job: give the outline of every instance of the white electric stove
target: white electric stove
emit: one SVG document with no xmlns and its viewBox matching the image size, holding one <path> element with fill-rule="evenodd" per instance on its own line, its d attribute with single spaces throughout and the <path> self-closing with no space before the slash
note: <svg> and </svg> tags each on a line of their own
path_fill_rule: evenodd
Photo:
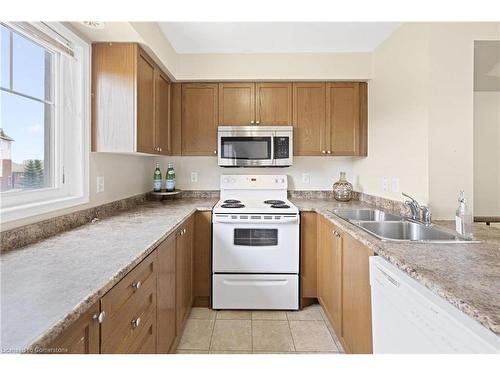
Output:
<svg viewBox="0 0 500 375">
<path fill-rule="evenodd" d="M 213 225 L 212 287 L 213 291 L 212 308 L 217 309 L 271 309 L 294 310 L 298 309 L 299 295 L 299 245 L 300 219 L 297 207 L 287 200 L 287 175 L 222 175 L 221 180 L 221 198 L 214 208 L 212 217 Z"/>
</svg>

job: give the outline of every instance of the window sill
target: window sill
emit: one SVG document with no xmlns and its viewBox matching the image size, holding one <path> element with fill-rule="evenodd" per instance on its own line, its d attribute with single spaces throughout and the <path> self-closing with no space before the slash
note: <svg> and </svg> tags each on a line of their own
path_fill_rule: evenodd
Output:
<svg viewBox="0 0 500 375">
<path fill-rule="evenodd" d="M 1 223 L 5 223 L 29 218 L 36 216 L 68 208 L 84 204 L 89 202 L 89 196 L 71 196 L 69 197 L 60 198 L 47 201 L 39 202 L 8 208 L 2 208 L 0 218 Z"/>
</svg>

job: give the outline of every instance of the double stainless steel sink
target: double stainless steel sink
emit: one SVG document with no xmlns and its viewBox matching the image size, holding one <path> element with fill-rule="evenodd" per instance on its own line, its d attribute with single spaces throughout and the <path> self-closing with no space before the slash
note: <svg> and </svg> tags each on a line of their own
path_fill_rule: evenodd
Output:
<svg viewBox="0 0 500 375">
<path fill-rule="evenodd" d="M 464 243 L 481 242 L 463 238 L 458 235 L 441 230 L 431 225 L 425 225 L 417 222 L 409 221 L 403 217 L 375 209 L 349 209 L 343 208 L 341 209 L 333 209 L 331 212 L 343 219 L 348 221 L 383 241 L 408 242 L 441 243 Z"/>
</svg>

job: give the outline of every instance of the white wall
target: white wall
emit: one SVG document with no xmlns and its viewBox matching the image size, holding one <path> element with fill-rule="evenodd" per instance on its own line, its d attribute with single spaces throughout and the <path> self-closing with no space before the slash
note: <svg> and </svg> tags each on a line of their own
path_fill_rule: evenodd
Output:
<svg viewBox="0 0 500 375">
<path fill-rule="evenodd" d="M 371 78 L 372 74 L 371 53 L 296 53 L 292 54 L 282 53 L 280 54 L 179 54 L 176 73 L 176 80 L 277 80 L 363 80 Z"/>
<path fill-rule="evenodd" d="M 473 118 L 474 94 L 474 40 L 500 40 L 500 23 L 436 23 L 430 25 L 429 56 L 430 75 L 429 84 L 429 203 L 436 218 L 452 218 L 456 209 L 459 191 L 463 189 L 473 210 L 474 185 Z"/>
<path fill-rule="evenodd" d="M 219 190 L 220 175 L 225 174 L 285 174 L 289 176 L 289 189 L 294 190 L 331 190 L 333 183 L 339 179 L 340 171 L 345 171 L 348 179 L 352 182 L 353 177 L 352 170 L 352 159 L 349 157 L 295 157 L 293 166 L 284 168 L 227 168 L 217 167 L 217 157 L 161 157 L 162 174 L 165 172 L 168 162 L 173 162 L 176 173 L 177 184 L 178 188 L 186 190 Z M 198 183 L 191 182 L 191 172 L 198 172 Z M 302 182 L 303 173 L 309 174 L 310 182 L 306 184 Z"/>
<path fill-rule="evenodd" d="M 492 92 L 474 92 L 474 215 L 479 216 L 500 216 L 500 92 L 490 91 Z"/>
<path fill-rule="evenodd" d="M 404 24 L 373 52 L 373 78 L 368 85 L 368 157 L 354 160 L 354 173 L 356 177 L 356 189 L 371 194 L 402 201 L 401 191 L 411 194 L 422 203 L 428 202 L 428 163 L 427 140 L 428 62 L 426 53 L 428 46 L 427 26 L 423 24 Z M 397 177 L 400 181 L 400 192 L 383 191 L 382 177 Z"/>
<path fill-rule="evenodd" d="M 400 193 L 386 192 L 382 190 L 381 176 L 396 176 L 400 178 L 400 187 L 431 207 L 435 219 L 452 219 L 456 208 L 458 192 L 464 190 L 472 206 L 473 186 L 473 64 L 474 40 L 491 40 L 500 39 L 500 23 L 406 23 L 373 52 L 374 67 L 373 72 L 374 77 L 369 86 L 369 145 L 368 158 L 354 161 L 354 173 L 359 179 L 359 188 L 368 193 L 398 199 Z"/>
</svg>

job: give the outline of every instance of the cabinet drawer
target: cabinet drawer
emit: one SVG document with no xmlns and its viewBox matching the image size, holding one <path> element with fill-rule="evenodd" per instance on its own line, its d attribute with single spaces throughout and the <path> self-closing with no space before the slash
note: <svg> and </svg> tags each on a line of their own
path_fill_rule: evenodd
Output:
<svg viewBox="0 0 500 375">
<path fill-rule="evenodd" d="M 149 322 L 152 314 L 156 321 L 156 252 L 154 252 L 128 274 L 101 299 L 101 309 L 106 315 L 101 327 L 101 353 L 117 353 L 130 352 L 137 344 L 136 340 L 151 328 Z M 156 334 L 156 323 L 152 333 Z"/>
</svg>

